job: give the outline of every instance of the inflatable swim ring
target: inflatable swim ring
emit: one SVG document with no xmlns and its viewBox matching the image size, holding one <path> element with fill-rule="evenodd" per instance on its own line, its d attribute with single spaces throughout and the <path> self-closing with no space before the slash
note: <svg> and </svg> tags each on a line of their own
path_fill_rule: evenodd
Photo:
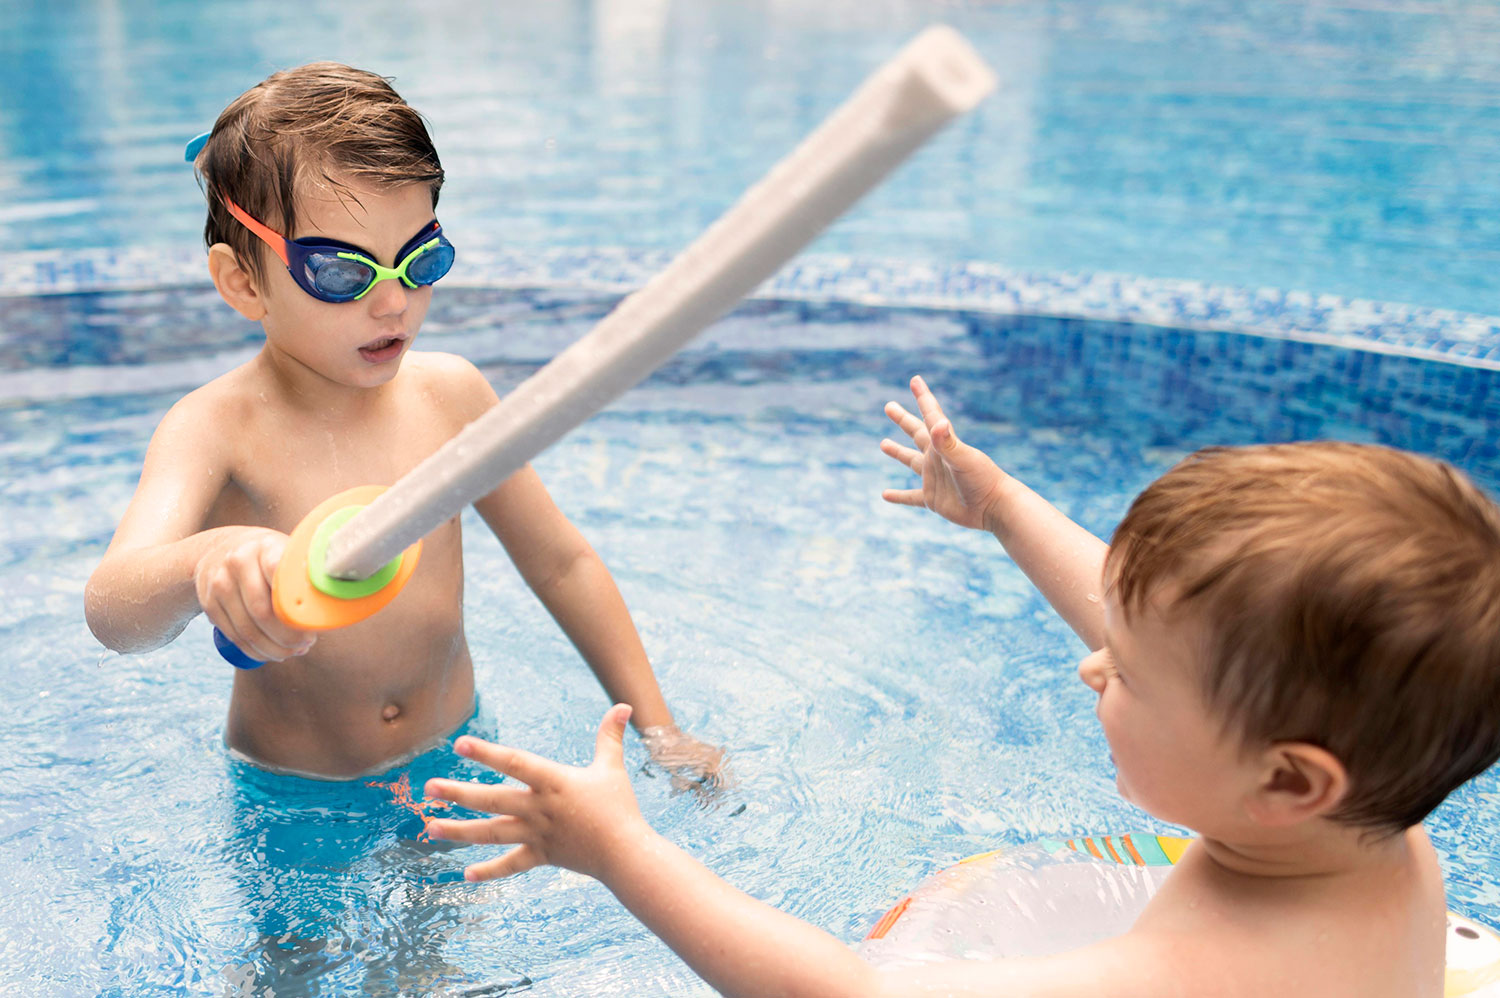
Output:
<svg viewBox="0 0 1500 998">
<path fill-rule="evenodd" d="M 998 850 L 970 857 L 928 879 L 895 905 L 873 926 L 861 949 L 875 963 L 914 963 L 958 959 L 993 959 L 1058 951 L 1058 926 L 1065 926 L 1066 949 L 1079 947 L 1126 932 L 1192 840 L 1150 835 L 1117 835 L 1060 841 L 1045 840 L 1016 849 Z M 1500 998 L 1500 936 L 1492 929 L 1450 912 L 1447 921 L 1445 998 Z"/>
</svg>

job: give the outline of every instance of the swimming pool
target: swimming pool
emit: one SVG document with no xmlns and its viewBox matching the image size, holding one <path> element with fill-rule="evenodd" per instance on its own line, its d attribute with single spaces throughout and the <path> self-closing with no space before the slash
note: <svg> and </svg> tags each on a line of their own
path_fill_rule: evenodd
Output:
<svg viewBox="0 0 1500 998">
<path fill-rule="evenodd" d="M 1105 536 L 1134 492 L 1193 446 L 1327 436 L 1392 443 L 1449 459 L 1500 492 L 1500 337 L 1482 313 L 1500 312 L 1494 241 L 1492 23 L 1479 3 L 1365 13 L 1269 4 L 1240 21 L 1215 4 L 818 5 L 676 4 L 513 5 L 455 36 L 441 6 L 425 28 L 334 34 L 319 6 L 301 22 L 182 3 L 129 19 L 107 4 L 65 32 L 61 16 L 30 8 L 4 39 L 2 107 L 0 354 L 0 630 L 10 650 L 0 744 L 0 991 L 73 995 L 425 993 L 530 984 L 533 994 L 707 993 L 594 883 L 554 870 L 477 888 L 455 879 L 465 856 L 411 841 L 410 817 L 387 787 L 311 788 L 236 771 L 219 744 L 229 681 L 201 623 L 149 656 L 103 656 L 82 624 L 81 589 L 134 485 L 148 434 L 171 401 L 253 349 L 256 335 L 201 284 L 200 201 L 179 164 L 180 144 L 236 90 L 275 66 L 323 54 L 385 65 L 435 122 L 451 180 L 442 213 L 465 263 L 437 296 L 422 343 L 470 356 L 503 392 L 579 335 L 794 139 L 900 38 L 939 13 L 1006 58 L 1014 94 L 912 165 L 769 289 L 536 462 L 545 481 L 615 572 L 682 725 L 730 749 L 739 784 L 711 809 L 642 774 L 633 781 L 652 823 L 738 886 L 852 941 L 925 874 L 994 845 L 1102 830 L 1170 831 L 1117 799 L 1090 692 L 1073 675 L 1080 646 L 990 540 L 878 500 L 898 470 L 878 453 L 883 403 L 923 372 L 971 441 Z M 466 616 L 485 713 L 503 741 L 581 761 L 604 703 L 591 677 L 479 524 L 469 524 Z M 1500 925 L 1500 776 L 1493 771 L 1457 793 L 1430 821 L 1456 911 Z M 1408 301 L 1392 307 L 1239 284 Z M 1343 128 L 1308 138 L 1288 110 Z M 373 4 L 368 23 L 391 23 L 402 7 Z M 1200 42 L 1182 61 L 1159 61 L 1189 37 Z M 1431 54 L 1460 33 L 1467 42 L 1443 61 Z"/>
<path fill-rule="evenodd" d="M 1131 494 L 1195 444 L 1330 436 L 1407 445 L 1457 461 L 1492 490 L 1500 486 L 1500 455 L 1486 432 L 1500 404 L 1500 373 L 1241 335 L 985 313 L 770 301 L 750 304 L 537 462 L 544 479 L 616 572 L 683 726 L 730 747 L 739 784 L 717 808 L 669 795 L 662 779 L 636 778 L 645 814 L 717 871 L 757 895 L 853 940 L 905 889 L 944 863 L 1001 843 L 1101 829 L 1169 830 L 1117 799 L 1090 692 L 1073 675 L 1079 645 L 991 541 L 879 501 L 878 490 L 896 477 L 876 449 L 883 405 L 919 369 L 943 392 L 967 436 L 1095 531 L 1107 533 Z M 454 879 L 463 859 L 420 845 L 388 790 L 248 786 L 219 745 L 228 681 L 200 621 L 171 646 L 146 656 L 103 656 L 79 621 L 79 591 L 132 488 L 149 429 L 176 392 L 124 390 L 69 399 L 14 401 L 0 411 L 7 468 L 0 588 L 16 709 L 4 734 L 0 922 L 11 945 L 3 978 L 47 982 L 50 993 L 159 994 L 221 992 L 229 981 L 274 981 L 276 993 L 338 993 L 370 980 L 377 991 L 533 979 L 537 993 L 701 993 L 688 972 L 593 883 L 554 870 L 477 888 Z M 603 703 L 591 678 L 478 523 L 468 531 L 468 622 L 484 704 L 502 740 L 581 761 Z M 501 389 L 520 381 L 611 306 L 607 293 L 452 290 L 437 298 L 426 343 L 470 353 Z M 1492 772 L 1459 792 L 1431 821 L 1456 911 L 1500 922 L 1500 861 L 1488 831 L 1500 817 L 1500 779 Z M 216 316 L 211 289 L 37 299 L 9 303 L 38 329 L 38 347 L 125 330 L 147 309 L 235 336 L 240 324 Z M 245 813 L 268 807 L 291 815 L 247 842 Z M 191 353 L 180 349 L 158 372 L 167 381 Z M 267 898 L 278 896 L 276 934 L 265 932 Z M 318 928 L 313 949 L 297 929 Z"/>
</svg>

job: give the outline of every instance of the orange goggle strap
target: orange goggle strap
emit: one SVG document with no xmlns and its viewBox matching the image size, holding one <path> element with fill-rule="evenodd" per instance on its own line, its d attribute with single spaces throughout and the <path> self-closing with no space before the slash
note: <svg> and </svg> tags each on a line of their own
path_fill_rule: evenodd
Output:
<svg viewBox="0 0 1500 998">
<path fill-rule="evenodd" d="M 284 264 L 290 268 L 290 263 L 285 238 L 251 216 L 230 199 L 225 196 L 224 203 L 230 214 L 271 247 Z"/>
</svg>

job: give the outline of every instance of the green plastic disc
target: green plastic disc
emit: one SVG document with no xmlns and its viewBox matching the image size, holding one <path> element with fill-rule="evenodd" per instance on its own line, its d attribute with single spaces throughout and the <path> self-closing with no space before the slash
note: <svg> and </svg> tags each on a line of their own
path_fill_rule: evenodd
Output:
<svg viewBox="0 0 1500 998">
<path fill-rule="evenodd" d="M 341 508 L 325 518 L 315 532 L 308 549 L 308 577 L 314 587 L 328 596 L 343 599 L 356 599 L 378 592 L 394 578 L 399 570 L 404 555 L 397 556 L 368 578 L 359 580 L 344 580 L 328 575 L 324 569 L 328 545 L 333 534 L 366 506 L 352 505 Z"/>
</svg>

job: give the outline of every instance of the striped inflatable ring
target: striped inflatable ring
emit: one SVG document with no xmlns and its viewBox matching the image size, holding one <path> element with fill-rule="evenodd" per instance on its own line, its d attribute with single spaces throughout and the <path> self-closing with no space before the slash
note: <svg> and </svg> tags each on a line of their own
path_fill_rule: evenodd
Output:
<svg viewBox="0 0 1500 998">
<path fill-rule="evenodd" d="M 921 962 L 949 959 L 983 959 L 1055 951 L 1057 926 L 1066 926 L 1070 949 L 1125 932 L 1192 841 L 1186 838 L 1130 834 L 1042 841 L 1017 849 L 997 850 L 970 857 L 928 879 L 884 914 L 870 931 L 861 949 L 874 963 Z M 1447 921 L 1445 998 L 1500 998 L 1500 933 L 1450 911 Z M 1080 911 L 1088 912 L 1087 925 L 1077 916 Z"/>
</svg>

